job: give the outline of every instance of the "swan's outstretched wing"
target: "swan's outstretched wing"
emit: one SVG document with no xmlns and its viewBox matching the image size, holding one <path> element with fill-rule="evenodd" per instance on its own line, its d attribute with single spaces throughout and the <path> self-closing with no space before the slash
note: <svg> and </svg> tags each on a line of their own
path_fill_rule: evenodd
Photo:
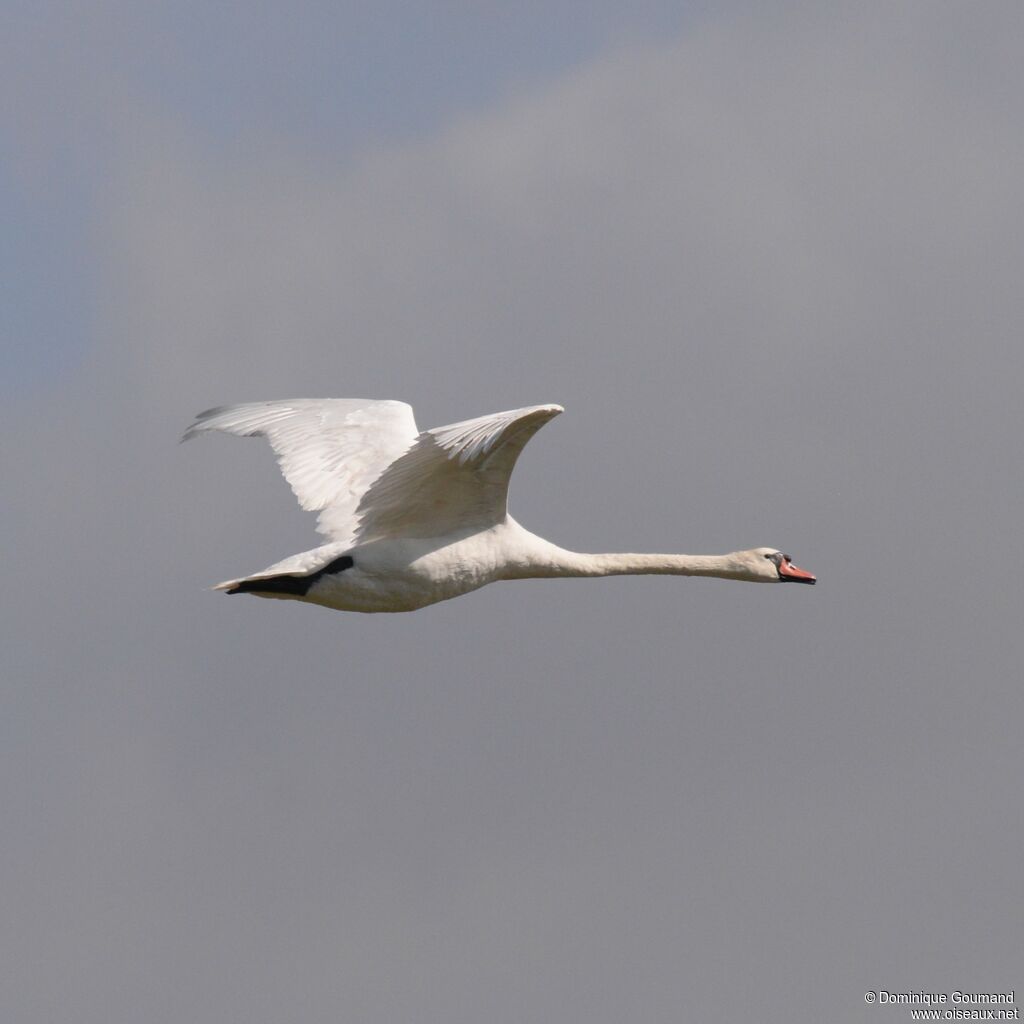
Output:
<svg viewBox="0 0 1024 1024">
<path fill-rule="evenodd" d="M 469 529 L 486 529 L 505 518 L 509 479 L 516 461 L 525 444 L 541 426 L 564 410 L 559 405 L 543 405 L 499 413 L 430 430 L 418 435 L 414 444 L 371 484 L 357 507 L 359 541 L 367 541 L 387 537 L 438 537 Z"/>
<path fill-rule="evenodd" d="M 401 402 L 352 399 L 328 400 L 298 400 L 240 404 L 215 408 L 200 414 L 183 437 L 183 441 L 207 431 L 218 430 L 241 436 L 265 436 L 276 454 L 282 472 L 303 508 L 319 512 L 318 530 L 334 541 L 350 543 L 357 529 L 356 510 L 366 491 L 388 466 L 405 453 L 416 440 L 418 433 L 411 406 Z"/>
</svg>

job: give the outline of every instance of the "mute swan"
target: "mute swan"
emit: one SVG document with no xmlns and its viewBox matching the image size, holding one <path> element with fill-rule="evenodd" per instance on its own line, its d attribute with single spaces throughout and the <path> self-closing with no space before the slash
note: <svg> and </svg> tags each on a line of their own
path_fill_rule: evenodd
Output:
<svg viewBox="0 0 1024 1024">
<path fill-rule="evenodd" d="M 405 612 L 464 594 L 496 580 L 636 574 L 668 574 L 769 582 L 790 581 L 813 584 L 817 579 L 776 548 L 764 547 L 722 555 L 586 554 L 565 550 L 523 529 L 506 511 L 509 476 L 522 449 L 537 430 L 564 409 L 556 404 L 517 409 L 419 432 L 410 405 L 395 401 L 349 399 L 280 401 L 223 406 L 200 413 L 181 440 L 211 431 L 268 438 L 283 473 L 303 508 L 319 512 L 318 528 L 330 541 L 251 575 L 220 583 L 213 589 L 309 602 L 334 609 L 367 612 Z"/>
</svg>

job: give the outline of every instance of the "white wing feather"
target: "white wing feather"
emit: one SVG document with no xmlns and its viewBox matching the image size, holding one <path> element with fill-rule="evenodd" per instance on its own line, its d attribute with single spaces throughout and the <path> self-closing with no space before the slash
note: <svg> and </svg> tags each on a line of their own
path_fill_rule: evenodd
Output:
<svg viewBox="0 0 1024 1024">
<path fill-rule="evenodd" d="M 436 537 L 494 526 L 506 517 L 509 478 L 522 448 L 539 428 L 564 410 L 559 405 L 542 405 L 499 413 L 429 430 L 419 435 L 414 445 L 386 469 L 365 493 L 357 509 L 359 541 L 367 541 L 387 537 Z"/>
<path fill-rule="evenodd" d="M 415 442 L 418 433 L 411 406 L 401 402 L 352 399 L 320 400 L 298 400 L 240 404 L 215 408 L 200 414 L 181 440 L 187 440 L 204 432 L 218 430 L 240 436 L 266 436 L 277 457 L 282 472 L 304 509 L 319 512 L 318 530 L 335 542 L 351 542 L 357 529 L 356 510 L 369 486 Z"/>
<path fill-rule="evenodd" d="M 184 441 L 204 432 L 218 430 L 241 436 L 266 436 L 277 456 L 280 467 L 303 509 L 319 512 L 318 529 L 338 545 L 390 537 L 436 537 L 490 527 L 505 519 L 509 477 L 525 444 L 542 425 L 564 410 L 559 405 L 543 405 L 508 411 L 440 427 L 418 434 L 411 407 L 399 401 L 343 400 L 300 400 L 242 404 L 215 408 L 201 414 L 183 436 Z M 271 568 L 301 574 L 314 570 L 322 552 L 320 548 L 312 562 Z"/>
</svg>

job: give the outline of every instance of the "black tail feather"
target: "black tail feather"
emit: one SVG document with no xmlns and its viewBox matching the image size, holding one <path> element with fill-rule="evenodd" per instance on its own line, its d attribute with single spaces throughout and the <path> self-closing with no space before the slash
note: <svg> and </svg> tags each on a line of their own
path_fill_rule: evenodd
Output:
<svg viewBox="0 0 1024 1024">
<path fill-rule="evenodd" d="M 312 583 L 311 577 L 283 575 L 264 579 L 244 580 L 225 592 L 228 594 L 245 593 L 273 593 L 303 596 L 307 593 Z"/>
<path fill-rule="evenodd" d="M 297 596 L 305 596 L 316 581 L 324 576 L 339 573 L 353 566 L 353 559 L 347 555 L 343 555 L 312 574 L 301 576 L 286 574 L 259 579 L 242 580 L 224 593 L 231 594 L 242 593 L 285 594 Z"/>
</svg>

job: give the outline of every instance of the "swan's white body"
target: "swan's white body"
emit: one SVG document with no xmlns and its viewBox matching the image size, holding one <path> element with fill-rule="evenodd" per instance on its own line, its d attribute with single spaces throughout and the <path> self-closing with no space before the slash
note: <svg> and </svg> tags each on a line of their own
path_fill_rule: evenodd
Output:
<svg viewBox="0 0 1024 1024">
<path fill-rule="evenodd" d="M 268 439 L 302 508 L 320 512 L 318 529 L 330 539 L 327 544 L 293 556 L 252 575 L 218 584 L 216 589 L 310 602 L 335 609 L 365 612 L 408 611 L 457 596 L 499 580 L 572 576 L 579 577 L 631 574 L 695 575 L 761 582 L 796 581 L 813 583 L 814 577 L 792 565 L 776 548 L 761 548 L 714 556 L 616 554 L 582 554 L 561 549 L 524 529 L 507 512 L 508 481 L 519 453 L 535 432 L 563 409 L 556 405 L 534 406 L 419 432 L 410 407 L 402 402 L 357 400 L 270 401 L 223 407 L 200 414 L 182 440 L 213 430 Z"/>
</svg>

